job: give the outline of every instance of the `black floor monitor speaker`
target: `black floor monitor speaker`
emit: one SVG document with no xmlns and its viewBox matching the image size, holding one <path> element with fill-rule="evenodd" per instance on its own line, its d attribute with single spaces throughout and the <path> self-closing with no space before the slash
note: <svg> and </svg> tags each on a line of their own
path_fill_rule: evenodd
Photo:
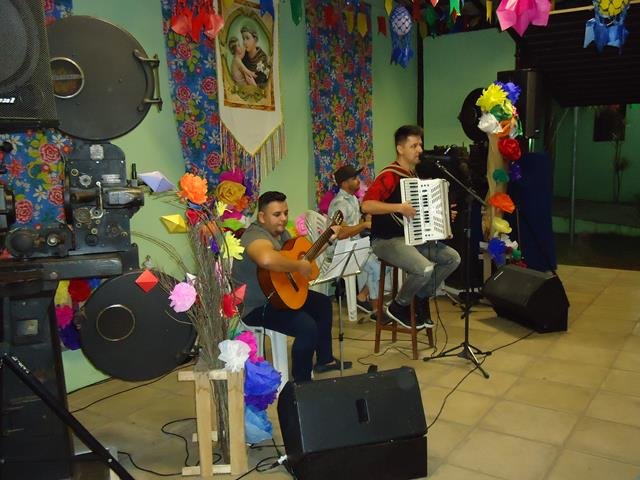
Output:
<svg viewBox="0 0 640 480">
<path fill-rule="evenodd" d="M 419 388 L 414 369 L 404 367 L 399 369 L 302 383 L 287 382 L 278 399 L 278 415 L 289 465 L 298 480 L 382 479 L 397 480 L 423 477 L 427 475 L 426 422 Z"/>
<path fill-rule="evenodd" d="M 523 135 L 527 138 L 534 138 L 539 136 L 542 128 L 542 79 L 539 73 L 531 69 L 520 69 L 518 70 L 502 71 L 497 73 L 497 80 L 504 83 L 511 82 L 515 84 L 521 88 L 521 93 L 515 105 L 517 109 L 522 125 Z"/>
<path fill-rule="evenodd" d="M 498 270 L 493 276 L 488 279 L 483 288 L 483 294 L 492 304 L 496 313 L 500 316 L 517 322 L 540 333 L 559 331 L 566 331 L 569 302 L 562 284 L 557 275 L 519 267 L 511 265 L 506 265 Z"/>
<path fill-rule="evenodd" d="M 43 0 L 1 0 L 0 5 L 0 18 L 2 22 L 0 33 L 0 132 L 15 131 L 27 128 L 54 127 L 58 125 L 49 59 L 49 50 L 44 21 Z"/>
</svg>

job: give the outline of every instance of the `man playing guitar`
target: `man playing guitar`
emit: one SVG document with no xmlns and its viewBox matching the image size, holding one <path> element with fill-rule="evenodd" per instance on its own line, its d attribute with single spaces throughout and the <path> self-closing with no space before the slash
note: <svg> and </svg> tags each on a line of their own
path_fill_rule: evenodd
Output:
<svg viewBox="0 0 640 480">
<path fill-rule="evenodd" d="M 288 207 L 284 193 L 271 191 L 262 194 L 259 198 L 257 220 L 250 225 L 241 237 L 241 244 L 246 248 L 242 260 L 233 263 L 233 276 L 236 281 L 247 285 L 243 306 L 243 322 L 252 326 L 260 326 L 283 333 L 294 338 L 292 349 L 292 374 L 294 381 L 298 382 L 311 380 L 312 369 L 318 373 L 340 369 L 340 362 L 333 356 L 331 335 L 332 319 L 332 305 L 328 296 L 309 290 L 305 303 L 298 309 L 276 307 L 264 293 L 258 279 L 258 270 L 265 270 L 275 272 L 288 272 L 310 278 L 313 270 L 311 262 L 304 258 L 294 259 L 285 255 L 283 249 L 290 236 L 286 229 L 288 218 Z M 351 362 L 344 361 L 344 369 L 351 368 Z M 340 228 L 333 225 L 334 234 Z M 317 359 L 313 367 L 314 354 Z"/>
</svg>

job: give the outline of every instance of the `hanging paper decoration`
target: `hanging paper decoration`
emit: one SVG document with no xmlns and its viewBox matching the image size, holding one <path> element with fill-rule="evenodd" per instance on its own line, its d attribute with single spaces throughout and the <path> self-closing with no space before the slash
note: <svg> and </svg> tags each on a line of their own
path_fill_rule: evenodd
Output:
<svg viewBox="0 0 640 480">
<path fill-rule="evenodd" d="M 486 14 L 486 21 L 489 23 L 493 22 L 492 21 L 493 7 L 493 1 L 491 0 L 486 0 L 486 6 L 485 4 Z"/>
<path fill-rule="evenodd" d="M 354 29 L 354 14 L 351 10 L 346 10 L 345 12 L 344 10 L 345 23 L 347 27 L 347 32 L 352 33 Z"/>
<path fill-rule="evenodd" d="M 399 64 L 406 69 L 409 61 L 413 56 L 413 51 L 410 45 L 411 39 L 410 33 L 414 25 L 409 12 L 403 5 L 397 5 L 392 11 L 390 18 L 392 43 L 392 50 L 391 63 Z"/>
<path fill-rule="evenodd" d="M 629 33 L 624 23 L 628 12 L 629 4 L 629 0 L 593 0 L 594 11 L 595 15 L 593 19 L 588 20 L 586 24 L 584 41 L 583 45 L 584 49 L 594 41 L 598 51 L 601 53 L 605 46 L 617 47 L 620 51 L 627 38 Z"/>
<path fill-rule="evenodd" d="M 295 25 L 297 25 L 300 23 L 302 16 L 302 0 L 292 0 L 290 1 L 291 7 L 291 11 L 292 19 Z"/>
<path fill-rule="evenodd" d="M 393 0 L 385 0 L 385 9 L 387 13 L 387 15 L 390 15 L 392 10 L 393 4 Z"/>
<path fill-rule="evenodd" d="M 415 22 L 418 22 L 421 18 L 421 13 L 420 0 L 413 0 L 411 11 L 412 17 Z"/>
<path fill-rule="evenodd" d="M 386 18 L 382 16 L 378 16 L 377 19 L 378 29 L 378 33 L 387 36 L 387 27 Z"/>
<path fill-rule="evenodd" d="M 367 34 L 368 30 L 368 28 L 367 15 L 363 12 L 358 12 L 357 17 L 357 21 L 356 21 L 358 33 L 363 37 Z"/>
<path fill-rule="evenodd" d="M 273 0 L 260 0 L 260 14 L 263 15 L 266 13 L 270 13 L 273 19 L 275 16 L 274 9 Z"/>
<path fill-rule="evenodd" d="M 478 122 L 478 128 L 487 133 L 489 144 L 487 163 L 488 201 L 492 208 L 485 209 L 482 222 L 485 238 L 490 239 L 490 255 L 496 263 L 501 264 L 505 263 L 505 243 L 510 241 L 506 235 L 512 231 L 508 222 L 502 218 L 503 212 L 512 213 L 516 208 L 511 198 L 506 192 L 508 181 L 520 180 L 522 176 L 520 166 L 515 164 L 520 158 L 522 153 L 519 141 L 515 138 L 522 133 L 520 121 L 514 104 L 518 99 L 522 89 L 511 82 L 506 83 L 494 82 L 486 88 L 475 104 L 480 107 L 482 114 Z M 504 239 L 498 239 L 497 236 L 504 236 Z"/>
<path fill-rule="evenodd" d="M 449 9 L 450 15 L 455 16 L 459 15 L 460 13 L 460 0 L 450 0 L 450 5 Z"/>
<path fill-rule="evenodd" d="M 499 20 L 500 26 L 503 31 L 509 28 L 513 28 L 522 37 L 530 24 L 541 26 L 547 26 L 551 3 L 549 0 L 502 0 L 496 11 Z"/>
</svg>

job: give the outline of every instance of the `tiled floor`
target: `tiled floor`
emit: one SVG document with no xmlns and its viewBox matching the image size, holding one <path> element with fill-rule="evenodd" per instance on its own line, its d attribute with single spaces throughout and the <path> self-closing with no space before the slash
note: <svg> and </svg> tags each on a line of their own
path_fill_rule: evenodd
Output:
<svg viewBox="0 0 640 480">
<path fill-rule="evenodd" d="M 380 356 L 372 356 L 374 323 L 345 325 L 345 357 L 354 361 L 353 373 L 366 372 L 368 362 L 377 364 L 380 370 L 406 365 L 416 369 L 428 424 L 443 410 L 428 432 L 428 460 L 429 478 L 440 480 L 474 479 L 555 480 L 640 479 L 640 271 L 611 270 L 572 266 L 559 268 L 558 272 L 571 302 L 569 332 L 537 334 L 494 352 L 482 365 L 491 375 L 487 380 L 475 370 L 450 394 L 474 365 L 460 358 L 443 358 L 428 362 L 409 360 L 406 355 L 409 343 L 404 341 Z M 168 421 L 194 417 L 193 384 L 177 382 L 175 373 L 156 382 L 112 397 L 78 412 L 77 417 L 102 443 L 130 453 L 138 465 L 164 473 L 179 472 L 185 461 L 184 441 L 162 433 L 159 428 Z M 513 322 L 497 318 L 489 306 L 477 306 L 470 317 L 470 342 L 483 350 L 496 349 L 525 335 L 529 330 Z M 99 398 L 125 390 L 132 384 L 114 380 L 78 391 L 69 396 L 70 409 L 78 409 Z M 438 303 L 441 318 L 448 335 L 448 348 L 460 344 L 465 336 L 459 309 L 443 298 Z M 265 473 L 252 472 L 245 478 L 291 479 L 282 466 Z M 193 419 L 169 425 L 166 430 L 188 436 L 195 430 Z M 275 453 L 272 447 L 250 450 L 250 466 Z M 127 457 L 120 455 L 121 461 L 136 479 L 159 478 L 133 468 Z M 444 328 L 437 329 L 438 349 L 445 348 Z M 197 463 L 197 449 L 190 445 L 189 466 Z M 269 412 L 277 431 L 275 407 Z M 431 353 L 423 343 L 421 357 Z M 275 441 L 281 444 L 279 431 Z"/>
</svg>

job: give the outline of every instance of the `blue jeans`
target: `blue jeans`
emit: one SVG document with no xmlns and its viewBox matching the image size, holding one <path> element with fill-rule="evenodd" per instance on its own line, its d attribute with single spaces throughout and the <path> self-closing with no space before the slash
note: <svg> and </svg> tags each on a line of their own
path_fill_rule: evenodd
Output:
<svg viewBox="0 0 640 480">
<path fill-rule="evenodd" d="M 456 250 L 450 247 L 443 242 L 435 241 L 416 246 L 405 245 L 404 237 L 397 237 L 389 239 L 376 238 L 372 240 L 372 248 L 378 258 L 402 269 L 407 275 L 395 300 L 401 305 L 409 305 L 414 296 L 425 298 L 434 296 L 437 288 L 458 266 L 461 260 L 460 256 Z"/>
<path fill-rule="evenodd" d="M 294 381 L 298 382 L 311 380 L 314 352 L 316 356 L 316 363 L 321 364 L 329 363 L 333 360 L 331 330 L 332 326 L 332 306 L 329 297 L 320 293 L 310 290 L 305 304 L 299 310 L 282 310 L 274 308 L 269 304 L 256 308 L 243 317 L 243 322 L 251 326 L 261 326 L 294 337 L 292 348 L 292 373 Z"/>
<path fill-rule="evenodd" d="M 378 296 L 379 281 L 380 275 L 380 263 L 377 257 L 372 252 L 363 266 L 361 264 L 361 272 L 358 276 L 359 282 L 366 273 L 366 284 L 368 288 L 370 300 L 376 300 Z M 359 283 L 359 289 L 362 289 L 362 284 Z"/>
</svg>

